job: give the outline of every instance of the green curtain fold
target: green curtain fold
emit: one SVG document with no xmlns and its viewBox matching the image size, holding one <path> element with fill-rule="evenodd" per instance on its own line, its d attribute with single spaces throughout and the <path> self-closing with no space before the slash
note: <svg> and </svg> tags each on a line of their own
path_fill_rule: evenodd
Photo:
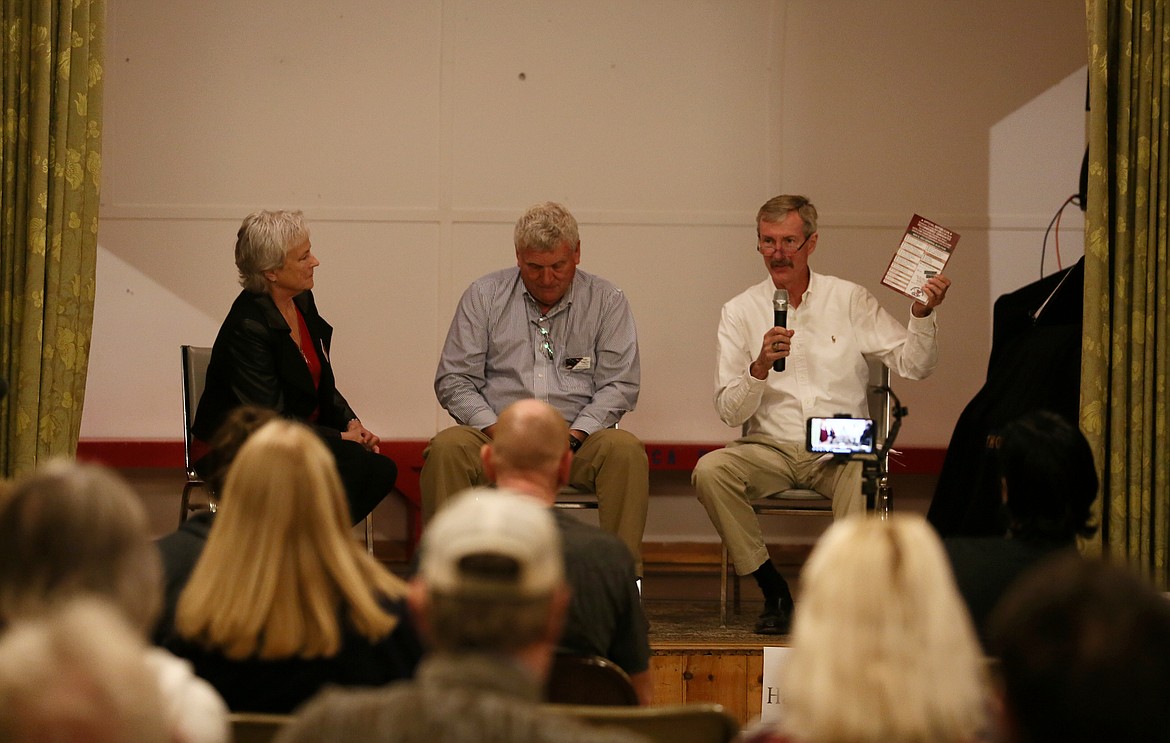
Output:
<svg viewBox="0 0 1170 743">
<path fill-rule="evenodd" d="M 1166 549 L 1170 536 L 1170 451 L 1166 381 L 1170 355 L 1168 325 L 1167 192 L 1170 187 L 1170 18 L 1165 0 L 1087 0 L 1089 43 L 1089 179 L 1087 196 L 1084 328 L 1082 351 L 1081 421 L 1102 473 L 1101 530 L 1096 548 L 1143 571 L 1165 589 L 1167 585 Z"/>
<path fill-rule="evenodd" d="M 94 304 L 100 179 L 105 0 L 2 0 L 3 57 L 0 77 L 3 93 L 3 122 L 0 166 L 2 203 L 0 213 L 0 374 L 9 382 L 9 395 L 0 405 L 0 474 L 11 476 L 29 470 L 47 456 L 75 454 L 82 413 Z"/>
</svg>

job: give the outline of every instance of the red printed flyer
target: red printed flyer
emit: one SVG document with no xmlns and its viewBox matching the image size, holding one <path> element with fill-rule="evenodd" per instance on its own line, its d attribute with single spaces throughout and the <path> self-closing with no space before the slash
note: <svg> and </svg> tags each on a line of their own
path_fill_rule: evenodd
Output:
<svg viewBox="0 0 1170 743">
<path fill-rule="evenodd" d="M 925 300 L 925 294 L 922 288 L 927 279 L 942 271 L 958 243 L 960 235 L 915 213 L 912 218 L 903 238 L 882 279 L 883 284 L 915 300 Z"/>
</svg>

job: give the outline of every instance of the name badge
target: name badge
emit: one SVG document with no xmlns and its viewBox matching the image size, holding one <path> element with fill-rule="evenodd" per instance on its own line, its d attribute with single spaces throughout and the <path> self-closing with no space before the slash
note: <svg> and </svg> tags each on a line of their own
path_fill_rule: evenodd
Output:
<svg viewBox="0 0 1170 743">
<path fill-rule="evenodd" d="M 567 370 L 574 371 L 583 371 L 591 369 L 591 357 L 574 357 L 564 359 L 564 365 Z"/>
</svg>

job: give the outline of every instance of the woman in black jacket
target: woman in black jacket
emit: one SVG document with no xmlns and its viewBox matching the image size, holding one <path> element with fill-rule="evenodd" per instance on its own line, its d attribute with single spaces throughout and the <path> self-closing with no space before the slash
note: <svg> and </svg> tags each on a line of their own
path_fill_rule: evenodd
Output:
<svg viewBox="0 0 1170 743">
<path fill-rule="evenodd" d="M 362 520 L 394 486 L 398 469 L 393 461 L 378 453 L 379 437 L 364 427 L 336 386 L 329 355 L 333 328 L 317 313 L 312 291 L 317 258 L 312 254 L 308 228 L 300 211 L 257 211 L 245 218 L 239 231 L 235 249 L 235 259 L 243 290 L 234 302 L 217 336 L 193 427 L 195 436 L 207 442 L 231 410 L 243 404 L 260 406 L 311 426 L 331 450 L 342 478 L 353 524 Z"/>
</svg>

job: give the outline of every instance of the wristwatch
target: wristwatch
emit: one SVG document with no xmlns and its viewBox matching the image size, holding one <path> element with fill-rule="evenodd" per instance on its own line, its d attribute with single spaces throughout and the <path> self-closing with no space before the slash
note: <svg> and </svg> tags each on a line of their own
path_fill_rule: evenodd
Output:
<svg viewBox="0 0 1170 743">
<path fill-rule="evenodd" d="M 575 437 L 570 434 L 569 437 L 569 447 L 572 452 L 576 453 L 579 449 L 584 441 Z"/>
</svg>

